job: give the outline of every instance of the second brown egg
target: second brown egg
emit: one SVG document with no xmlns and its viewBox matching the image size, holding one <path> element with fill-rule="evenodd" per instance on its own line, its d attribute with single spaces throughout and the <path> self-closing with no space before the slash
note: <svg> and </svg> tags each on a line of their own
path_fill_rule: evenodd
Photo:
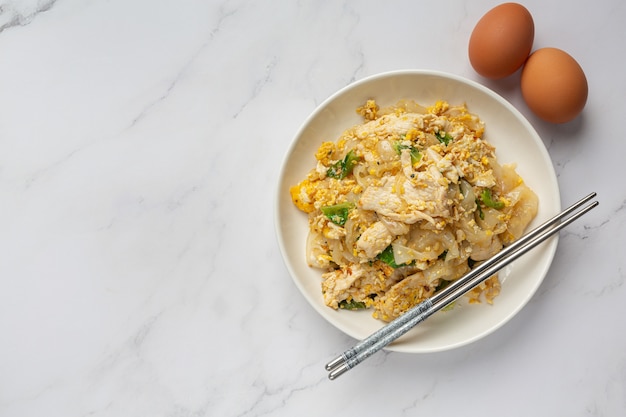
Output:
<svg viewBox="0 0 626 417">
<path fill-rule="evenodd" d="M 543 120 L 554 123 L 563 123 L 571 121 L 579 115 L 585 106 L 588 96 L 588 83 L 584 71 L 578 62 L 566 52 L 557 48 L 541 48 L 531 54 L 525 64 L 521 74 L 521 91 L 524 99 L 530 109 Z"/>
</svg>

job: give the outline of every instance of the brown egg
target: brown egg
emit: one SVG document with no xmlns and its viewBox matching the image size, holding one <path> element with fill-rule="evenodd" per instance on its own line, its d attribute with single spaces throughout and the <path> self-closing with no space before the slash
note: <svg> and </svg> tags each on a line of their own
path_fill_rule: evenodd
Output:
<svg viewBox="0 0 626 417">
<path fill-rule="evenodd" d="M 576 60 L 567 53 L 557 48 L 542 48 L 532 53 L 524 66 L 521 76 L 521 91 L 524 99 L 528 106 L 537 116 L 546 121 L 554 123 L 562 123 L 570 121 L 580 114 L 586 103 L 588 95 L 588 84 L 584 72 Z"/>
<path fill-rule="evenodd" d="M 470 37 L 468 52 L 470 63 L 477 73 L 487 78 L 498 79 L 511 75 L 522 66 L 530 53 L 534 38 L 534 23 L 530 12 L 522 5 L 515 3 L 503 3 L 488 11 L 477 23 Z"/>
</svg>

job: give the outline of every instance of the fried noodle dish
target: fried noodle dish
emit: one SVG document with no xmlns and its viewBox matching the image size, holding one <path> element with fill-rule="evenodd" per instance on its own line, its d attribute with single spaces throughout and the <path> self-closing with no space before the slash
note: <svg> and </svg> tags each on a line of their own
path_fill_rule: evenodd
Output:
<svg viewBox="0 0 626 417">
<path fill-rule="evenodd" d="M 291 198 L 297 208 L 308 214 L 309 230 L 306 248 L 306 258 L 309 266 L 322 270 L 322 294 L 326 305 L 334 309 L 373 309 L 373 317 L 385 321 L 392 320 L 466 273 L 477 263 L 487 259 L 521 236 L 537 212 L 538 198 L 517 173 L 514 165 L 500 164 L 496 158 L 494 146 L 482 139 L 485 127 L 477 115 L 471 114 L 464 105 L 451 106 L 443 100 L 427 108 L 411 101 L 403 101 L 382 110 L 374 100 L 369 100 L 356 110 L 363 118 L 363 123 L 349 128 L 336 140 L 321 143 L 315 155 L 317 164 L 302 181 L 290 188 Z M 501 288 L 498 276 L 494 275 L 466 294 L 470 303 L 493 302 Z"/>
</svg>

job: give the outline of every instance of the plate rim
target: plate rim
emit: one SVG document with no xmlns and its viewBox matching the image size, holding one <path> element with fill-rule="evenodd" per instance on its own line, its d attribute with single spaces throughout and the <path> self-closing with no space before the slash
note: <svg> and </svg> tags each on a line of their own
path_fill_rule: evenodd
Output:
<svg viewBox="0 0 626 417">
<path fill-rule="evenodd" d="M 307 290 L 296 276 L 297 274 L 287 255 L 286 244 L 281 228 L 281 199 L 283 199 L 285 172 L 287 168 L 287 161 L 298 145 L 298 140 L 303 134 L 309 125 L 329 104 L 346 93 L 363 85 L 381 79 L 399 76 L 424 76 L 441 78 L 463 84 L 480 91 L 495 100 L 517 119 L 538 145 L 538 149 L 545 160 L 550 161 L 549 167 L 550 175 L 550 188 L 557 190 L 556 208 L 561 211 L 560 190 L 554 165 L 546 147 L 536 130 L 524 115 L 506 99 L 496 92 L 486 86 L 465 77 L 444 71 L 424 69 L 398 69 L 373 74 L 349 83 L 330 95 L 316 106 L 300 125 L 293 136 L 282 158 L 274 198 L 274 215 L 275 231 L 282 258 L 292 280 L 302 295 L 316 312 L 321 315 L 324 320 L 345 334 L 356 339 L 360 339 L 354 332 L 331 320 L 309 296 Z M 514 317 L 530 302 L 545 279 L 554 260 L 559 240 L 558 233 L 542 244 L 546 263 L 545 270 L 524 299 L 496 324 L 461 341 L 436 348 L 427 348 L 413 349 L 408 345 L 391 343 L 384 350 L 419 354 L 452 350 L 475 342 L 489 335 L 502 327 Z"/>
</svg>

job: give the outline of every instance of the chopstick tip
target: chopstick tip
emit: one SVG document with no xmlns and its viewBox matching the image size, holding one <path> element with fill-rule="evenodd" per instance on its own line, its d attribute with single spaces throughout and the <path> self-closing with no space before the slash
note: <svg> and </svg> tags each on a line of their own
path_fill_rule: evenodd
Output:
<svg viewBox="0 0 626 417">
<path fill-rule="evenodd" d="M 342 355 L 337 357 L 330 362 L 325 365 L 325 369 L 328 371 L 332 371 L 340 365 L 345 362 L 345 357 Z"/>
<path fill-rule="evenodd" d="M 351 368 L 349 367 L 345 362 L 338 366 L 330 372 L 329 371 L 328 377 L 330 380 L 334 380 L 346 372 Z"/>
</svg>

